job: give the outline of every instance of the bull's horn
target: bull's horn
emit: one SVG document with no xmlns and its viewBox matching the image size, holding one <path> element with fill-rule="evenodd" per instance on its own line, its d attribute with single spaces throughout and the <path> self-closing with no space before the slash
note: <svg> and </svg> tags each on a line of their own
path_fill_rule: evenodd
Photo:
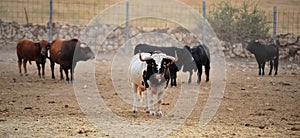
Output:
<svg viewBox="0 0 300 138">
<path fill-rule="evenodd" d="M 175 52 L 175 61 L 173 62 L 177 62 L 178 61 L 178 57 L 176 49 Z"/>
<path fill-rule="evenodd" d="M 81 43 L 80 46 L 82 48 L 86 48 L 87 46 L 87 44 L 83 43 Z"/>
<path fill-rule="evenodd" d="M 140 61 L 146 61 L 152 59 L 152 57 L 147 57 L 144 59 L 143 60 L 140 52 L 139 55 Z"/>
</svg>

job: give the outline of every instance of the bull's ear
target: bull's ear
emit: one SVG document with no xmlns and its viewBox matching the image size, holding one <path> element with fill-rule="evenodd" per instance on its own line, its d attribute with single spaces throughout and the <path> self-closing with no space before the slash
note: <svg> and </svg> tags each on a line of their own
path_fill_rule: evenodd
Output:
<svg viewBox="0 0 300 138">
<path fill-rule="evenodd" d="M 76 43 L 79 41 L 77 38 L 73 38 L 72 41 Z"/>
<path fill-rule="evenodd" d="M 171 59 L 164 58 L 164 60 L 163 61 L 167 64 L 173 63 Z"/>
<path fill-rule="evenodd" d="M 190 53 L 191 51 L 191 50 L 189 46 L 185 45 L 184 48 L 188 50 Z"/>
</svg>

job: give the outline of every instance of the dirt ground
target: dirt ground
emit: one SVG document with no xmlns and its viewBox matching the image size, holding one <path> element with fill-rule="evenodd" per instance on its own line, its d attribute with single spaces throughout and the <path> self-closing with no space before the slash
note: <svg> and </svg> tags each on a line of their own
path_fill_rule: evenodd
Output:
<svg viewBox="0 0 300 138">
<path fill-rule="evenodd" d="M 254 59 L 240 59 L 226 59 L 226 86 L 224 95 L 220 107 L 212 120 L 205 127 L 199 127 L 199 116 L 207 99 L 211 84 L 209 83 L 201 83 L 199 98 L 191 114 L 182 126 L 170 133 L 167 137 L 183 136 L 194 137 L 300 137 L 300 67 L 299 63 L 293 63 L 286 61 L 280 61 L 279 72 L 279 76 L 257 76 L 258 72 L 257 65 Z M 50 72 L 49 61 L 47 61 L 46 68 L 46 75 L 45 79 L 39 79 L 35 63 L 28 66 L 28 76 L 19 76 L 15 49 L 7 48 L 1 48 L 0 53 L 0 118 L 0 137 L 111 137 L 112 134 L 106 133 L 92 124 L 81 110 L 77 101 L 72 84 L 68 84 L 64 81 L 50 79 Z M 142 110 L 135 115 L 131 112 L 131 105 L 124 103 L 116 93 L 111 78 L 111 60 L 112 55 L 102 55 L 101 58 L 97 59 L 96 82 L 101 95 L 105 102 L 115 114 L 128 120 L 135 121 L 152 121 L 160 118 L 154 117 L 149 116 Z M 163 105 L 162 110 L 167 113 L 172 107 L 178 96 L 176 93 L 182 84 L 179 84 L 177 88 L 169 88 L 163 100 Z M 55 75 L 59 77 L 58 66 L 56 66 Z"/>
</svg>

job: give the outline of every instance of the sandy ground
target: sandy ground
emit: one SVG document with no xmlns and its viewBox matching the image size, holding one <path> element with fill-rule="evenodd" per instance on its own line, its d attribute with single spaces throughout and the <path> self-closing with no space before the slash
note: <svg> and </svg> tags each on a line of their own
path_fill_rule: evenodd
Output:
<svg viewBox="0 0 300 138">
<path fill-rule="evenodd" d="M 167 137 L 183 136 L 196 137 L 300 137 L 300 65 L 296 63 L 292 63 L 285 61 L 280 61 L 279 75 L 275 77 L 273 76 L 265 76 L 261 77 L 257 75 L 257 66 L 254 59 L 227 59 L 226 66 L 227 70 L 226 75 L 226 86 L 224 96 L 217 112 L 211 121 L 205 127 L 199 127 L 199 121 L 200 115 L 209 94 L 211 83 L 202 83 L 200 89 L 199 97 L 195 107 L 190 115 L 180 127 L 172 131 Z M 77 101 L 72 84 L 68 84 L 64 81 L 50 79 L 50 72 L 49 61 L 47 61 L 46 68 L 46 78 L 42 79 L 38 78 L 37 71 L 35 63 L 28 66 L 28 76 L 19 76 L 15 49 L 5 48 L 0 49 L 0 74 L 0 137 L 109 137 L 114 136 L 113 133 L 108 133 L 100 128 L 93 125 L 82 111 Z M 132 122 L 159 121 L 159 117 L 148 116 L 141 107 L 136 115 L 131 112 L 132 108 L 130 104 L 124 102 L 115 91 L 111 76 L 112 55 L 103 55 L 97 60 L 96 79 L 96 84 L 99 90 L 99 93 L 110 110 L 118 116 L 123 118 Z M 178 94 L 181 84 L 176 88 L 169 88 L 163 100 L 163 104 L 162 108 L 165 115 L 169 112 L 178 98 Z M 59 75 L 58 66 L 57 65 L 55 71 L 57 79 Z M 124 87 L 130 85 L 127 83 L 119 84 Z M 127 71 L 127 67 L 125 67 L 125 72 L 120 72 L 120 76 Z M 185 84 L 184 78 L 178 78 L 179 82 L 182 79 Z M 127 130 L 130 131 L 139 131 L 137 130 Z"/>
</svg>

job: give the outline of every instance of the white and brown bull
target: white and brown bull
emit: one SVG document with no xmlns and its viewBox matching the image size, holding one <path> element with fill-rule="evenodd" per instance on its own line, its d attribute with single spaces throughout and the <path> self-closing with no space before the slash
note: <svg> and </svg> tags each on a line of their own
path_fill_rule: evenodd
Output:
<svg viewBox="0 0 300 138">
<path fill-rule="evenodd" d="M 135 113 L 137 110 L 137 99 L 139 95 L 142 96 L 142 92 L 146 91 L 145 98 L 146 106 L 146 110 L 150 115 L 154 115 L 153 107 L 154 101 L 153 94 L 157 94 L 158 107 L 157 108 L 157 116 L 163 116 L 161 109 L 161 105 L 163 96 L 167 89 L 168 84 L 170 76 L 169 67 L 172 64 L 177 60 L 177 54 L 175 54 L 175 57 L 169 56 L 164 53 L 158 52 L 154 52 L 152 53 L 141 53 L 134 55 L 130 63 L 129 70 L 130 79 L 129 79 L 133 92 L 134 99 L 133 104 L 133 112 Z"/>
</svg>

